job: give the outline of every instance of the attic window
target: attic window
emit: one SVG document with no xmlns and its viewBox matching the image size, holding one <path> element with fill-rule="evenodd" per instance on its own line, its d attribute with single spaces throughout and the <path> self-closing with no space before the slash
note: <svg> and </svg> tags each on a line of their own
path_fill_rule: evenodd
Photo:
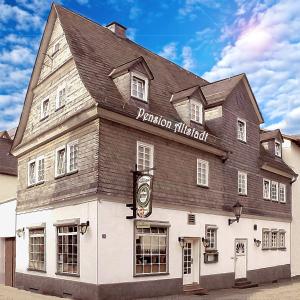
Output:
<svg viewBox="0 0 300 300">
<path fill-rule="evenodd" d="M 143 74 L 132 73 L 131 80 L 131 96 L 138 99 L 143 101 L 148 102 L 148 78 L 142 75 Z"/>
<path fill-rule="evenodd" d="M 55 44 L 53 48 L 53 51 L 52 56 L 53 56 L 59 51 L 60 47 L 60 43 L 58 42 L 56 43 Z"/>
<path fill-rule="evenodd" d="M 247 138 L 246 137 L 246 122 L 243 120 L 242 119 L 238 119 L 237 122 L 237 136 L 238 140 L 245 142 L 246 142 Z"/>
<path fill-rule="evenodd" d="M 191 120 L 197 123 L 198 123 L 202 124 L 203 120 L 203 107 L 201 103 L 197 103 L 196 101 L 191 101 Z"/>
<path fill-rule="evenodd" d="M 275 142 L 275 155 L 279 157 L 281 157 L 282 153 L 281 148 L 281 144 L 277 139 Z"/>
</svg>

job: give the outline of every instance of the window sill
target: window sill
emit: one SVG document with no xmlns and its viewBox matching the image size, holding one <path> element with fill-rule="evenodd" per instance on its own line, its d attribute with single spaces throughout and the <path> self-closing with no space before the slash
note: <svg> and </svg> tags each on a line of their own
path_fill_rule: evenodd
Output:
<svg viewBox="0 0 300 300">
<path fill-rule="evenodd" d="M 142 277 L 157 276 L 163 276 L 171 274 L 168 272 L 164 272 L 166 273 L 157 273 L 141 274 L 134 274 L 133 277 Z"/>
<path fill-rule="evenodd" d="M 53 178 L 58 179 L 63 178 L 63 177 L 72 175 L 76 173 L 78 173 L 78 169 L 67 173 L 66 173 L 59 175 L 57 175 Z"/>
<path fill-rule="evenodd" d="M 45 183 L 45 181 L 42 181 L 38 182 L 34 184 L 28 185 L 27 188 L 30 189 L 28 188 L 33 188 L 33 187 L 41 185 Z"/>
<path fill-rule="evenodd" d="M 238 141 L 244 144 L 247 144 L 247 140 L 242 140 L 238 138 L 237 139 Z"/>
<path fill-rule="evenodd" d="M 141 98 L 131 95 L 131 99 L 132 98 L 136 100 L 140 101 L 146 104 L 148 104 L 148 99 L 145 99 Z"/>
<path fill-rule="evenodd" d="M 286 204 L 286 200 L 285 202 L 279 201 L 279 203 L 284 204 Z"/>
<path fill-rule="evenodd" d="M 249 197 L 247 196 L 249 195 L 245 194 L 238 193 L 238 195 L 244 197 Z"/>
<path fill-rule="evenodd" d="M 282 251 L 286 251 L 288 249 L 285 247 L 281 247 L 283 248 L 278 248 L 278 250 Z"/>
<path fill-rule="evenodd" d="M 31 268 L 27 268 L 27 271 L 33 272 L 46 273 L 47 273 L 46 270 L 39 270 Z"/>
<path fill-rule="evenodd" d="M 270 248 L 262 248 L 263 251 L 270 250 Z"/>
<path fill-rule="evenodd" d="M 64 108 L 65 106 L 65 104 L 55 109 L 55 113 L 56 112 Z"/>
<path fill-rule="evenodd" d="M 53 58 L 55 55 L 56 57 L 56 54 L 60 51 L 58 50 L 57 50 L 53 52 L 51 56 Z"/>
<path fill-rule="evenodd" d="M 269 198 L 263 198 L 263 200 L 267 201 L 271 201 L 271 199 Z"/>
<path fill-rule="evenodd" d="M 80 275 L 81 274 L 73 274 L 65 273 L 55 272 L 55 275 L 63 276 L 74 277 L 78 277 L 79 279 Z"/>
<path fill-rule="evenodd" d="M 197 186 L 202 188 L 209 189 L 209 186 L 207 185 L 197 184 Z"/>
<path fill-rule="evenodd" d="M 45 120 L 50 116 L 48 115 L 40 119 L 40 123 L 41 122 Z"/>
</svg>

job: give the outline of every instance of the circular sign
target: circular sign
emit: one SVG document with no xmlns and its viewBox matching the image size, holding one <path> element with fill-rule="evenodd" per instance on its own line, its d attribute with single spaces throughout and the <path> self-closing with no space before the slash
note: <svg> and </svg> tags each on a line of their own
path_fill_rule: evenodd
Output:
<svg viewBox="0 0 300 300">
<path fill-rule="evenodd" d="M 146 207 L 148 204 L 150 200 L 150 189 L 148 184 L 142 184 L 139 188 L 137 194 L 137 200 L 138 204 L 142 207 Z"/>
</svg>

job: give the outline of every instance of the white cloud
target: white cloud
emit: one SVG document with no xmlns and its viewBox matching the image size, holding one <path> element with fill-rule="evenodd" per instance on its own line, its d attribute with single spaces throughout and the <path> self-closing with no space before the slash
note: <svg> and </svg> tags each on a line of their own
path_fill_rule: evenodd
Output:
<svg viewBox="0 0 300 300">
<path fill-rule="evenodd" d="M 141 15 L 142 11 L 139 7 L 135 6 L 132 6 L 130 9 L 129 13 L 129 17 L 132 21 L 133 20 L 137 18 Z"/>
<path fill-rule="evenodd" d="M 177 55 L 176 43 L 175 42 L 171 42 L 163 47 L 162 51 L 158 53 L 161 56 L 167 59 L 172 60 L 176 59 Z"/>
<path fill-rule="evenodd" d="M 9 51 L 5 50 L 1 53 L 0 54 L 0 62 L 5 62 L 13 64 L 22 65 L 24 65 L 33 64 L 35 56 L 33 54 L 31 49 L 25 47 L 17 46 L 16 47 Z"/>
<path fill-rule="evenodd" d="M 16 3 L 22 6 L 27 9 L 31 10 L 38 14 L 41 14 L 50 9 L 51 3 L 53 1 L 49 0 L 16 0 Z"/>
<path fill-rule="evenodd" d="M 300 38 L 299 34 L 300 22 L 300 2 L 296 2 L 291 0 L 282 0 L 268 8 L 264 5 L 257 6 L 252 0 L 252 15 L 246 22 L 243 18 L 243 25 L 238 28 L 238 34 L 236 40 L 231 44 L 227 44 L 224 48 L 219 59 L 209 72 L 207 72 L 202 76 L 207 80 L 211 81 L 241 73 L 246 73 L 249 79 L 255 95 L 261 106 L 268 125 L 280 127 L 289 133 L 300 131 L 299 113 L 300 101 Z M 238 18 L 234 25 L 237 26 L 241 19 Z M 237 14 L 242 15 L 242 10 Z M 239 1 L 245 3 L 246 1 Z"/>
<path fill-rule="evenodd" d="M 37 28 L 41 26 L 42 22 L 42 21 L 41 17 L 35 14 L 32 14 L 22 9 L 17 6 L 7 4 L 2 0 L 0 0 L 0 25 L 3 24 L 7 24 L 7 23 L 12 21 L 16 23 L 16 25 L 15 29 L 20 30 L 30 30 L 33 28 Z"/>
<path fill-rule="evenodd" d="M 89 3 L 89 0 L 77 0 L 77 2 L 81 5 L 85 5 Z"/>
<path fill-rule="evenodd" d="M 184 46 L 182 50 L 182 52 L 183 64 L 182 62 L 183 68 L 184 68 L 188 70 L 193 70 L 191 69 L 195 68 L 196 64 L 192 54 L 192 48 L 188 46 Z"/>
<path fill-rule="evenodd" d="M 126 33 L 128 38 L 133 41 L 135 40 L 136 32 L 137 32 L 136 28 L 127 28 L 127 29 Z"/>
</svg>

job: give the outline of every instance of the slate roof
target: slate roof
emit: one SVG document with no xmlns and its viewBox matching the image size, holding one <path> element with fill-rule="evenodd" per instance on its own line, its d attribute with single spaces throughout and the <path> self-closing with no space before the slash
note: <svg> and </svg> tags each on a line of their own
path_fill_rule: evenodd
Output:
<svg viewBox="0 0 300 300">
<path fill-rule="evenodd" d="M 267 141 L 273 139 L 279 138 L 279 139 L 283 140 L 282 137 L 281 133 L 279 129 L 275 129 L 277 130 L 272 130 L 268 131 L 264 130 L 260 133 L 260 141 L 262 142 Z"/>
<path fill-rule="evenodd" d="M 10 150 L 13 142 L 6 130 L 1 132 L 0 133 L 0 174 L 12 175 L 17 176 L 17 160 L 14 156 L 10 154 Z"/>
<path fill-rule="evenodd" d="M 260 158 L 261 164 L 266 164 L 269 166 L 273 167 L 289 174 L 291 174 L 296 177 L 298 175 L 280 158 L 278 158 L 273 155 L 267 150 L 263 147 L 261 145 L 260 150 Z"/>
<path fill-rule="evenodd" d="M 202 86 L 208 83 L 206 80 L 157 55 L 126 38 L 120 38 L 108 29 L 64 8 L 59 5 L 55 5 L 58 16 L 64 31 L 77 67 L 83 82 L 93 98 L 98 101 L 101 107 L 124 114 L 136 116 L 137 109 L 133 102 L 124 107 L 124 101 L 121 101 L 122 97 L 113 81 L 109 76 L 113 69 L 143 56 L 143 58 L 153 74 L 155 80 L 151 81 L 151 88 L 149 98 L 149 109 L 152 113 L 162 115 L 168 118 L 180 121 L 178 114 L 169 101 L 173 93 L 197 85 Z"/>
</svg>

